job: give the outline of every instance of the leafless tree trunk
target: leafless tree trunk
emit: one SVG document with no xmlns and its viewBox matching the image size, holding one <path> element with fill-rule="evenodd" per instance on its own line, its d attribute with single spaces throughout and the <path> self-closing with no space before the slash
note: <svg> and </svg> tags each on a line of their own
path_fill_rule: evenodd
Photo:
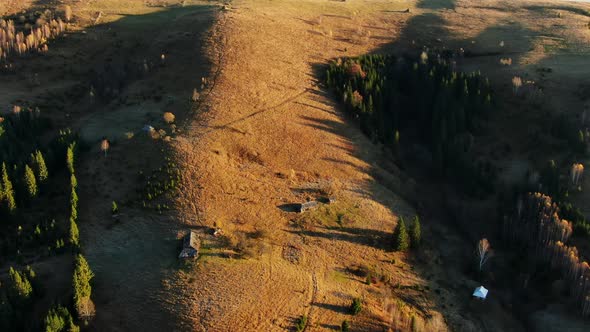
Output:
<svg viewBox="0 0 590 332">
<path fill-rule="evenodd" d="M 477 254 L 479 271 L 481 272 L 483 267 L 492 255 L 491 246 L 489 242 L 485 237 L 478 242 L 476 253 Z"/>
<path fill-rule="evenodd" d="M 103 139 L 101 145 L 101 149 L 104 153 L 106 158 L 107 155 L 107 152 L 110 146 L 110 145 L 107 139 Z"/>
</svg>

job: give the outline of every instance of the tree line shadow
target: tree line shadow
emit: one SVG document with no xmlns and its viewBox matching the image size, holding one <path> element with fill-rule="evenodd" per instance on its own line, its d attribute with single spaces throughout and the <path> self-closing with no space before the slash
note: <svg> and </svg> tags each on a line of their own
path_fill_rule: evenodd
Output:
<svg viewBox="0 0 590 332">
<path fill-rule="evenodd" d="M 315 238 L 321 238 L 333 241 L 342 241 L 358 245 L 362 245 L 389 251 L 392 250 L 392 233 L 374 229 L 347 227 L 316 227 L 315 230 L 297 229 L 289 230 L 290 233 Z"/>
<path fill-rule="evenodd" d="M 408 54 L 419 55 L 424 49 L 464 51 L 464 56 L 456 59 L 459 68 L 466 63 L 472 65 L 484 58 L 500 67 L 500 57 L 511 57 L 513 62 L 519 63 L 532 46 L 532 40 L 537 33 L 517 22 L 512 22 L 508 19 L 493 23 L 472 37 L 457 35 L 450 30 L 446 20 L 438 11 L 457 9 L 455 1 L 428 1 L 424 0 L 417 3 L 417 8 L 429 10 L 411 17 L 395 41 L 382 46 L 372 52 L 376 54 Z M 423 233 L 428 242 L 425 246 L 436 251 L 446 244 L 443 239 L 434 240 L 434 230 L 444 226 L 436 225 L 440 222 L 450 225 L 453 232 L 460 235 L 453 245 L 463 248 L 457 257 L 444 257 L 444 264 L 461 268 L 471 257 L 472 246 L 480 236 L 478 232 L 465 232 L 477 224 L 466 225 L 462 222 L 457 222 L 449 212 L 444 198 L 445 194 L 437 180 L 424 168 L 405 165 L 400 176 L 407 172 L 420 181 L 418 186 L 410 190 L 398 184 L 390 184 L 386 181 L 380 181 L 384 169 L 388 170 L 389 157 L 385 152 L 378 161 L 369 167 L 368 172 L 376 181 L 369 183 L 366 189 L 373 199 L 387 207 L 395 214 L 400 215 L 382 195 L 376 194 L 383 187 L 394 195 L 399 194 L 419 208 L 418 213 L 423 219 Z M 290 232 L 306 236 L 346 242 L 391 251 L 390 243 L 393 231 L 389 232 L 359 228 L 336 228 L 332 229 L 324 227 L 318 230 L 296 230 Z M 345 128 L 351 126 L 359 128 L 357 121 L 346 114 L 341 114 L 345 124 L 335 121 L 316 119 L 306 116 L 302 117 L 307 126 L 337 135 L 354 146 L 359 138 Z M 313 69 L 318 77 L 324 77 L 325 64 L 314 64 Z M 438 309 L 445 306 L 445 301 L 436 296 L 429 294 Z M 508 52 L 500 45 L 502 41 L 510 42 L 513 51 Z M 429 274 L 427 267 L 419 267 L 415 270 L 421 275 L 425 276 Z M 353 150 L 348 153 L 361 160 L 366 158 L 358 151 Z M 343 308 L 327 306 L 338 313 Z M 432 286 L 430 280 L 425 283 Z M 330 160 L 336 162 L 344 161 Z"/>
</svg>

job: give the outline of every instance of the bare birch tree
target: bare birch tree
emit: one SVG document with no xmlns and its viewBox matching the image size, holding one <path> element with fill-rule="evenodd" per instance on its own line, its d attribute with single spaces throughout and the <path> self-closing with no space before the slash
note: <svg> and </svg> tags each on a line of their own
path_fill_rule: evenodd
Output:
<svg viewBox="0 0 590 332">
<path fill-rule="evenodd" d="M 103 139 L 101 145 L 101 149 L 104 153 L 106 158 L 107 155 L 107 152 L 110 146 L 109 141 L 107 139 Z"/>
<path fill-rule="evenodd" d="M 486 238 L 482 238 L 478 243 L 476 251 L 478 262 L 478 267 L 480 272 L 482 271 L 483 267 L 492 255 L 492 253 L 491 246 L 489 242 Z"/>
</svg>

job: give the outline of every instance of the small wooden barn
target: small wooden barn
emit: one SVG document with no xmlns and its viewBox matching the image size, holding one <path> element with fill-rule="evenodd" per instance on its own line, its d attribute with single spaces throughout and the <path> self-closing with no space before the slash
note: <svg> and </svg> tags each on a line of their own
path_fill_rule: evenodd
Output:
<svg viewBox="0 0 590 332">
<path fill-rule="evenodd" d="M 195 232 L 191 230 L 187 234 L 183 239 L 183 247 L 179 255 L 179 258 L 184 259 L 197 259 L 199 251 L 201 242 L 198 236 Z"/>
</svg>

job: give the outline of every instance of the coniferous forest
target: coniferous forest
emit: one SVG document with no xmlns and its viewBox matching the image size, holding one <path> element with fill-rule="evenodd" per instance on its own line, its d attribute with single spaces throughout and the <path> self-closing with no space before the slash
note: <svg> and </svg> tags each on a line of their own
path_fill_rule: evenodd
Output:
<svg viewBox="0 0 590 332">
<path fill-rule="evenodd" d="M 492 93 L 488 80 L 479 73 L 467 74 L 455 71 L 452 54 L 434 55 L 423 52 L 420 57 L 384 55 L 368 55 L 350 59 L 333 61 L 326 71 L 326 83 L 344 102 L 346 112 L 359 121 L 361 128 L 372 140 L 389 146 L 400 155 L 402 151 L 410 151 L 409 147 L 416 143 L 425 146 L 431 154 L 429 166 L 441 176 L 447 176 L 457 182 L 467 193 L 485 195 L 490 192 L 496 171 L 490 162 L 477 159 L 472 152 L 474 137 L 488 113 L 492 111 Z"/>
<path fill-rule="evenodd" d="M 343 102 L 345 112 L 359 122 L 362 131 L 375 142 L 389 147 L 394 153 L 395 162 L 402 166 L 413 150 L 408 147 L 417 144 L 425 146 L 433 158 L 424 158 L 431 163 L 425 166 L 458 185 L 466 193 L 483 198 L 495 191 L 496 169 L 492 164 L 474 153 L 473 148 L 475 139 L 494 110 L 493 97 L 489 81 L 479 73 L 460 73 L 455 68 L 452 52 L 441 55 L 423 52 L 419 57 L 384 55 L 369 55 L 333 61 L 326 71 L 325 78 L 327 85 Z M 590 270 L 576 248 L 568 242 L 571 235 L 588 237 L 587 224 L 580 210 L 567 201 L 567 187 L 578 186 L 583 172 L 582 164 L 574 164 L 570 173 L 572 184 L 564 184 L 560 179 L 560 168 L 552 160 L 539 171 L 538 182 L 519 188 L 509 188 L 509 197 L 518 197 L 516 211 L 512 211 L 513 201 L 501 202 L 504 218 L 500 228 L 505 247 L 515 253 L 526 253 L 529 261 L 546 266 L 562 275 L 569 285 L 569 297 L 583 315 L 590 315 Z M 569 145 L 574 153 L 585 154 L 586 147 L 575 140 Z"/>
<path fill-rule="evenodd" d="M 89 293 L 72 305 L 63 299 L 49 299 L 54 305 L 42 323 L 38 317 L 33 317 L 35 304 L 46 297 L 47 290 L 43 280 L 29 265 L 47 257 L 75 252 L 79 250 L 77 183 L 75 168 L 78 151 L 76 134 L 68 129 L 58 131 L 57 135 L 53 135 L 50 121 L 41 115 L 40 110 L 15 106 L 11 113 L 0 119 L 0 221 L 0 261 L 10 266 L 9 279 L 0 284 L 0 330 L 7 331 L 47 329 L 53 331 L 78 330 L 69 311 L 77 312 L 81 320 L 93 311 Z M 84 273 L 77 278 L 88 284 L 92 273 Z M 72 292 L 78 294 L 80 281 L 72 281 Z"/>
</svg>

